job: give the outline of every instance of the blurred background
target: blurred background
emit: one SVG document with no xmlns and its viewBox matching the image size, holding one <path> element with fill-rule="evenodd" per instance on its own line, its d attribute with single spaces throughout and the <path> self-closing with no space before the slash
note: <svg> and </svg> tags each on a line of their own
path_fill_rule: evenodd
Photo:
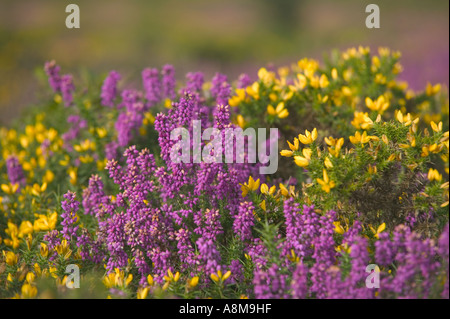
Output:
<svg viewBox="0 0 450 319">
<path fill-rule="evenodd" d="M 146 67 L 160 67 L 167 63 L 174 64 L 179 80 L 189 71 L 203 71 L 209 79 L 216 72 L 223 72 L 233 80 L 244 71 L 254 75 L 259 67 L 272 64 L 278 66 L 292 63 L 303 57 L 320 58 L 334 48 L 345 49 L 351 46 L 365 45 L 375 49 L 379 46 L 387 46 L 403 53 L 403 63 L 405 70 L 401 77 L 409 82 L 413 89 L 422 89 L 428 81 L 449 84 L 449 0 L 380 0 L 369 2 L 358 0 L 133 0 L 60 1 L 50 0 L 0 0 L 0 124 L 6 124 L 21 113 L 26 106 L 38 102 L 39 90 L 43 90 L 35 76 L 37 68 L 43 68 L 45 61 L 55 59 L 62 68 L 62 72 L 78 74 L 83 69 L 102 75 L 113 69 L 120 71 L 127 81 L 140 81 L 140 71 Z M 78 3 L 81 11 L 81 29 L 68 30 L 65 26 L 65 7 L 71 3 Z M 366 14 L 365 7 L 370 3 L 378 4 L 381 11 L 381 29 L 366 29 L 365 24 Z"/>
</svg>

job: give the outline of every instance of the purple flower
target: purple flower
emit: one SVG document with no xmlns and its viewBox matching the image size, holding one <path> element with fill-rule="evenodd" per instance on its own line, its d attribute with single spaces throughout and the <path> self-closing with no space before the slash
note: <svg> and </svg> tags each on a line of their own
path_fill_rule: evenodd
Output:
<svg viewBox="0 0 450 319">
<path fill-rule="evenodd" d="M 51 62 L 46 62 L 45 65 L 44 69 L 48 77 L 49 83 L 52 88 L 54 92 L 60 92 L 61 90 L 61 78 L 59 74 L 60 72 L 60 68 L 56 63 L 55 61 L 49 61 Z"/>
<path fill-rule="evenodd" d="M 255 272 L 253 281 L 255 298 L 258 299 L 286 299 L 290 296 L 287 293 L 288 289 L 287 280 L 287 275 L 281 273 L 279 267 L 274 263 L 267 271 L 257 270 Z"/>
<path fill-rule="evenodd" d="M 237 88 L 241 89 L 250 86 L 252 83 L 252 81 L 250 77 L 246 74 L 241 74 L 238 79 Z"/>
<path fill-rule="evenodd" d="M 116 71 L 111 71 L 108 75 L 104 82 L 102 87 L 101 98 L 101 102 L 103 106 L 112 107 L 114 107 L 114 102 L 117 96 L 118 92 L 117 88 L 117 84 L 121 79 L 121 75 Z"/>
<path fill-rule="evenodd" d="M 165 98 L 169 98 L 171 100 L 175 100 L 176 98 L 175 86 L 176 87 L 175 71 L 174 67 L 171 65 L 165 65 L 162 70 L 162 85 L 163 95 Z"/>
<path fill-rule="evenodd" d="M 190 92 L 194 94 L 201 93 L 204 82 L 204 74 L 201 72 L 191 72 L 186 75 L 187 80 L 185 88 L 181 90 L 180 94 L 184 94 L 186 92 Z"/>
<path fill-rule="evenodd" d="M 26 180 L 22 166 L 19 162 L 18 158 L 15 156 L 9 156 L 6 161 L 6 164 L 9 181 L 10 181 L 11 185 L 19 185 L 19 188 L 25 186 L 26 184 Z"/>
<path fill-rule="evenodd" d="M 302 263 L 298 263 L 294 271 L 292 276 L 291 287 L 291 292 L 292 298 L 297 299 L 305 299 L 308 295 L 308 268 Z"/>
<path fill-rule="evenodd" d="M 239 207 L 238 214 L 234 218 L 233 229 L 236 235 L 243 241 L 248 241 L 253 239 L 252 230 L 254 223 L 255 218 L 253 214 L 255 208 L 252 204 L 248 202 L 243 202 Z"/>
<path fill-rule="evenodd" d="M 89 185 L 83 192 L 83 202 L 84 214 L 97 215 L 102 207 L 108 204 L 109 199 L 106 195 L 103 190 L 104 187 L 101 178 L 97 175 L 93 175 L 89 180 Z"/>
<path fill-rule="evenodd" d="M 221 264 L 221 257 L 220 253 L 217 249 L 217 247 L 214 243 L 212 239 L 206 239 L 202 237 L 197 240 L 197 245 L 199 253 L 199 259 L 202 263 L 202 267 L 204 272 L 206 276 L 208 276 L 222 269 Z"/>
<path fill-rule="evenodd" d="M 69 191 L 63 197 L 66 199 L 60 203 L 64 212 L 61 215 L 62 220 L 61 224 L 63 227 L 61 233 L 66 240 L 70 242 L 74 236 L 75 238 L 77 231 L 79 227 L 74 225 L 78 220 L 77 214 L 79 207 L 79 203 L 76 199 L 76 194 Z"/>
<path fill-rule="evenodd" d="M 68 75 L 63 75 L 61 79 L 61 92 L 64 103 L 65 101 L 65 106 L 68 107 L 72 104 L 73 100 L 73 94 L 75 90 L 75 87 L 73 83 L 73 79 L 72 75 L 66 74 Z"/>
<path fill-rule="evenodd" d="M 441 293 L 442 298 L 449 299 L 449 224 L 447 224 L 439 240 L 438 246 L 438 252 L 443 262 L 442 266 L 445 276 L 445 281 L 444 288 L 442 294 Z"/>
<path fill-rule="evenodd" d="M 142 73 L 142 78 L 147 100 L 150 108 L 161 101 L 161 83 L 159 77 L 159 73 L 158 69 L 144 69 Z"/>
</svg>

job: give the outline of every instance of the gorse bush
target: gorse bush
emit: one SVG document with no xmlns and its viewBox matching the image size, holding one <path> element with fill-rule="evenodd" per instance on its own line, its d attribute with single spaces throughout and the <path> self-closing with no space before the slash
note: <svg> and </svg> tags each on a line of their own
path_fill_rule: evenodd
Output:
<svg viewBox="0 0 450 319">
<path fill-rule="evenodd" d="M 1 128 L 0 197 L 0 298 L 62 297 L 133 298 L 416 298 L 448 298 L 448 200 L 449 146 L 448 119 L 448 98 L 440 85 L 428 85 L 423 92 L 414 92 L 396 78 L 401 71 L 400 54 L 384 48 L 376 56 L 363 47 L 341 53 L 335 52 L 322 64 L 306 58 L 291 67 L 274 70 L 261 69 L 255 82 L 245 73 L 232 85 L 224 74 L 218 74 L 208 83 L 201 72 L 187 74 L 185 83 L 176 83 L 174 67 L 167 65 L 162 70 L 146 69 L 142 72 L 143 89 L 120 89 L 121 75 L 113 70 L 101 84 L 92 81 L 85 87 L 77 86 L 72 75 L 62 75 L 55 62 L 47 63 L 44 69 L 54 94 L 44 106 L 32 110 L 13 128 Z M 280 166 L 274 175 L 259 175 L 260 164 L 245 163 L 175 162 L 171 157 L 171 131 L 182 127 L 192 132 L 194 120 L 201 122 L 202 128 L 279 128 Z M 67 289 L 69 264 L 81 268 L 81 289 Z M 365 286 L 371 263 L 380 276 L 379 289 Z M 225 157 L 225 151 L 213 149 L 214 156 Z"/>
</svg>

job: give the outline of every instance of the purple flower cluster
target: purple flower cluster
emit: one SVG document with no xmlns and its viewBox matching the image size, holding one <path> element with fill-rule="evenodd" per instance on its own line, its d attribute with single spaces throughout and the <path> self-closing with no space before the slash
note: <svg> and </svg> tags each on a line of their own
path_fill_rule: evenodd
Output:
<svg viewBox="0 0 450 319">
<path fill-rule="evenodd" d="M 86 120 L 81 118 L 79 115 L 70 115 L 67 119 L 67 123 L 71 124 L 69 131 L 68 131 L 62 135 L 62 138 L 65 143 L 64 145 L 67 150 L 72 150 L 72 146 L 69 142 L 78 138 L 83 129 L 87 128 L 88 124 Z"/>
<path fill-rule="evenodd" d="M 19 188 L 25 186 L 26 184 L 26 180 L 22 166 L 19 162 L 18 158 L 15 156 L 9 156 L 6 161 L 6 164 L 7 172 L 9 180 L 12 185 L 19 185 Z"/>
<path fill-rule="evenodd" d="M 79 228 L 79 226 L 75 226 L 78 220 L 77 213 L 79 209 L 79 203 L 76 199 L 76 194 L 69 191 L 68 193 L 63 196 L 65 200 L 61 202 L 61 206 L 64 212 L 61 215 L 63 221 L 60 223 L 63 227 L 61 233 L 66 240 L 70 241 L 76 237 L 77 231 Z"/>
<path fill-rule="evenodd" d="M 44 69 L 48 77 L 49 83 L 54 92 L 60 92 L 61 88 L 61 83 L 60 68 L 56 63 L 55 61 L 51 61 L 45 63 Z"/>
<path fill-rule="evenodd" d="M 448 279 L 448 242 L 446 243 L 447 250 L 441 249 L 446 245 L 440 241 L 439 246 L 431 239 L 423 239 L 417 234 L 413 232 L 407 226 L 399 225 L 395 230 L 392 240 L 385 235 L 376 243 L 377 255 L 381 263 L 391 262 L 396 265 L 395 277 L 386 273 L 380 293 L 384 296 L 392 296 L 400 298 L 427 298 L 431 297 L 432 289 L 435 283 L 436 275 L 442 267 L 447 267 L 447 277 Z M 383 248 L 388 248 L 389 259 L 382 258 Z M 441 240 L 448 239 L 448 225 L 442 235 Z M 441 265 L 437 259 L 437 255 L 441 255 L 442 260 L 447 261 L 447 265 Z"/>
<path fill-rule="evenodd" d="M 342 249 L 341 254 L 337 254 L 335 249 L 339 242 L 335 237 L 333 233 L 335 213 L 331 212 L 319 218 L 320 232 L 311 240 L 315 251 L 311 257 L 303 258 L 295 267 L 288 266 L 292 274 L 291 278 L 290 293 L 293 298 L 305 298 L 309 297 L 335 299 L 408 298 L 434 298 L 439 297 L 448 298 L 448 243 L 449 229 L 447 225 L 442 234 L 438 244 L 429 239 L 424 239 L 412 231 L 406 226 L 399 225 L 390 237 L 388 233 L 381 233 L 377 242 L 371 258 L 368 239 L 362 236 L 362 226 L 357 222 L 345 233 L 341 242 Z M 255 296 L 262 298 L 273 297 L 272 291 L 261 283 L 270 281 L 269 272 L 258 270 L 255 274 Z M 366 281 L 369 275 L 366 271 L 369 264 L 375 264 L 381 267 L 380 280 L 380 288 L 374 289 L 366 286 Z M 281 279 L 283 272 L 280 268 L 277 272 Z M 288 236 L 285 245 L 289 242 Z M 312 262 L 312 266 L 306 266 Z"/>
<path fill-rule="evenodd" d="M 263 246 L 252 248 L 253 243 L 252 228 L 254 224 L 253 207 L 251 203 L 241 203 L 239 195 L 239 184 L 245 181 L 252 170 L 251 164 L 181 163 L 173 163 L 170 158 L 170 131 L 177 127 L 186 127 L 192 130 L 192 122 L 198 114 L 196 110 L 202 102 L 197 95 L 186 94 L 166 115 L 158 114 L 155 124 L 159 139 L 164 166 L 156 166 L 153 156 L 148 150 L 138 151 L 134 146 L 127 149 L 124 153 L 125 166 L 113 159 L 106 165 L 110 177 L 120 190 L 114 200 L 105 194 L 103 182 L 98 176 L 93 176 L 84 192 L 82 201 L 84 213 L 95 216 L 98 222 L 98 229 L 95 238 L 84 229 L 79 230 L 75 224 L 75 214 L 79 209 L 73 193 L 66 194 L 63 204 L 63 228 L 62 235 L 69 240 L 76 241 L 83 259 L 94 259 L 93 252 L 104 259 L 97 258 L 95 262 L 105 262 L 108 271 L 127 266 L 128 260 L 132 259 L 142 279 L 151 273 L 157 282 L 162 283 L 168 270 L 177 271 L 183 270 L 193 275 L 202 273 L 207 276 L 220 270 L 234 269 L 233 280 L 237 280 L 243 273 L 242 266 L 238 260 L 230 260 L 225 264 L 220 247 L 223 243 L 223 230 L 222 219 L 224 210 L 230 213 L 235 220 L 234 231 L 249 242 L 249 248 L 264 254 Z M 143 105 L 141 96 L 137 91 L 127 90 L 122 93 L 122 105 L 128 113 L 142 114 Z M 214 122 L 220 126 L 231 125 L 227 108 L 222 106 L 216 110 Z M 115 127 L 123 133 L 126 129 L 117 124 L 121 123 L 120 114 Z M 127 145 L 119 136 L 119 146 Z M 176 265 L 182 265 L 184 269 L 175 269 Z M 128 143 L 130 136 L 125 134 Z"/>
<path fill-rule="evenodd" d="M 255 275 L 253 280 L 255 297 L 258 299 L 285 299 L 289 298 L 288 291 L 288 281 L 287 283 L 288 275 L 286 274 L 281 274 L 279 267 L 274 263 L 269 269 L 265 271 L 259 270 L 255 272 Z"/>
<path fill-rule="evenodd" d="M 75 90 L 75 87 L 73 83 L 73 79 L 72 75 L 68 74 L 60 76 L 60 68 L 55 61 L 51 61 L 46 63 L 44 69 L 47 75 L 49 80 L 49 84 L 56 93 L 61 93 L 64 102 L 66 107 L 70 106 L 73 101 L 73 94 Z"/>
<path fill-rule="evenodd" d="M 253 83 L 249 75 L 245 74 L 241 74 L 239 77 L 237 84 L 237 88 L 241 89 L 249 86 Z"/>
<path fill-rule="evenodd" d="M 180 95 L 182 95 L 186 92 L 190 92 L 193 94 L 199 94 L 202 90 L 204 82 L 204 74 L 201 72 L 191 72 L 186 75 L 187 82 L 185 88 L 180 91 Z"/>
<path fill-rule="evenodd" d="M 171 100 L 175 100 L 176 98 L 176 94 L 175 90 L 176 86 L 175 71 L 174 67 L 171 65 L 165 65 L 162 70 L 162 84 L 163 96 Z"/>
<path fill-rule="evenodd" d="M 227 76 L 219 73 L 217 73 L 212 80 L 211 96 L 216 100 L 217 105 L 222 106 L 228 105 L 228 101 L 231 96 L 231 86 L 228 82 L 228 80 Z"/>
<path fill-rule="evenodd" d="M 121 75 L 116 71 L 111 71 L 108 75 L 103 84 L 101 92 L 101 102 L 103 106 L 112 107 L 114 107 L 114 102 L 118 94 L 117 84 L 121 79 Z"/>
<path fill-rule="evenodd" d="M 161 101 L 161 97 L 162 91 L 161 82 L 159 78 L 159 73 L 158 69 L 145 69 L 142 73 L 142 78 L 148 104 L 149 107 L 152 107 Z"/>
<path fill-rule="evenodd" d="M 284 201 L 284 212 L 286 223 L 286 243 L 284 249 L 284 255 L 288 255 L 293 249 L 297 256 L 308 257 L 313 254 L 313 240 L 318 237 L 321 232 L 320 216 L 314 211 L 314 207 L 309 207 L 305 205 L 303 208 L 303 212 L 300 211 L 299 204 L 294 202 L 292 198 Z"/>
<path fill-rule="evenodd" d="M 234 216 L 234 220 L 233 229 L 238 238 L 239 238 L 243 241 L 249 241 L 253 239 L 252 230 L 255 223 L 254 210 L 254 206 L 248 202 L 243 202 L 239 207 L 238 212 L 236 216 Z"/>
</svg>

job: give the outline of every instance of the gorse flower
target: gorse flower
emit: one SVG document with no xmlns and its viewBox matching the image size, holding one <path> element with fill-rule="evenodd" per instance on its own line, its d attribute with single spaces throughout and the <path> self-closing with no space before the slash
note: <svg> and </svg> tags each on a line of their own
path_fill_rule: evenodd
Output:
<svg viewBox="0 0 450 319">
<path fill-rule="evenodd" d="M 366 144 L 373 140 L 378 140 L 379 138 L 375 136 L 368 136 L 366 131 L 365 130 L 362 134 L 358 131 L 357 131 L 354 136 L 350 136 L 349 138 L 351 143 L 355 145 L 360 144 Z"/>
<path fill-rule="evenodd" d="M 272 116 L 275 116 L 281 119 L 283 119 L 289 116 L 289 112 L 288 111 L 285 107 L 285 104 L 282 102 L 278 104 L 276 108 L 275 108 L 271 105 L 270 104 L 267 108 L 267 113 Z"/>
<path fill-rule="evenodd" d="M 323 172 L 323 179 L 318 178 L 317 181 L 322 187 L 322 191 L 323 190 L 327 193 L 328 193 L 332 190 L 331 189 L 335 188 L 336 185 L 334 181 L 330 180 L 328 175 L 327 170 L 324 169 Z"/>
<path fill-rule="evenodd" d="M 318 135 L 317 129 L 315 127 L 312 132 L 310 132 L 307 130 L 306 129 L 304 136 L 303 134 L 299 134 L 298 138 L 301 143 L 307 145 L 311 144 L 317 139 Z"/>
<path fill-rule="evenodd" d="M 367 97 L 365 100 L 366 105 L 370 110 L 378 112 L 380 114 L 382 114 L 389 108 L 390 104 L 388 100 L 387 102 L 385 96 L 382 95 L 375 100 L 370 99 L 372 98 Z"/>
</svg>

